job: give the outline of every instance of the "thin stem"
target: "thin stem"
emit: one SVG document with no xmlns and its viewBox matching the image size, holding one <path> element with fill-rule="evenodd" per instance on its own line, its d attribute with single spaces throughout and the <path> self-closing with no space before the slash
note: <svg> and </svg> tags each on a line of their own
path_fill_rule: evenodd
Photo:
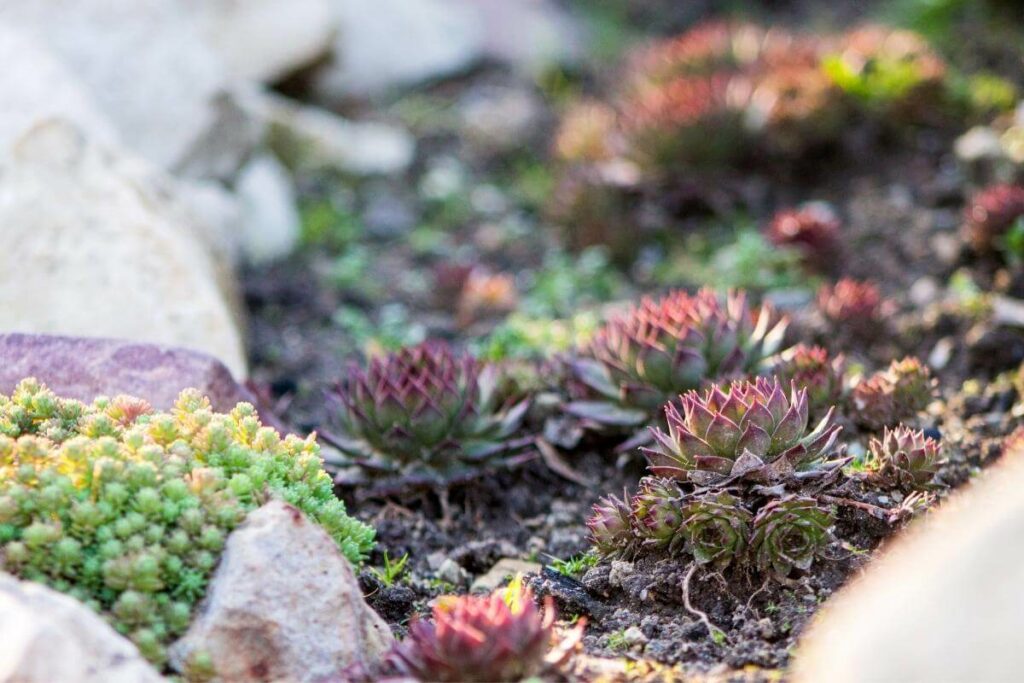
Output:
<svg viewBox="0 0 1024 683">
<path fill-rule="evenodd" d="M 724 631 L 713 624 L 706 613 L 694 607 L 691 601 L 689 588 L 691 580 L 698 567 L 698 563 L 693 563 L 684 578 L 682 584 L 682 590 L 685 608 L 692 614 L 700 619 L 712 636 L 717 632 L 723 640 L 728 640 L 726 633 Z"/>
</svg>

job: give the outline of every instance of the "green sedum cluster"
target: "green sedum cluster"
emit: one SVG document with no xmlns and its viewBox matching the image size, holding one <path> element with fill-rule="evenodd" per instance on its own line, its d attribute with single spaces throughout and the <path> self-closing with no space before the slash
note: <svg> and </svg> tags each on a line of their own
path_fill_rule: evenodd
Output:
<svg viewBox="0 0 1024 683">
<path fill-rule="evenodd" d="M 165 646 L 188 627 L 195 602 L 201 598 L 230 531 L 243 521 L 248 512 L 274 496 L 293 504 L 324 527 L 350 561 L 357 564 L 373 547 L 374 529 L 348 516 L 342 502 L 333 496 L 332 481 L 322 468 L 315 436 L 281 438 L 275 430 L 262 426 L 252 405 L 241 403 L 228 414 L 217 414 L 196 390 L 183 391 L 171 412 L 156 413 L 142 399 L 98 397 L 92 405 L 58 397 L 32 378 L 21 382 L 10 397 L 0 395 L 0 569 L 69 594 L 101 613 L 120 632 L 131 638 L 149 660 L 160 664 L 165 658 Z"/>
</svg>

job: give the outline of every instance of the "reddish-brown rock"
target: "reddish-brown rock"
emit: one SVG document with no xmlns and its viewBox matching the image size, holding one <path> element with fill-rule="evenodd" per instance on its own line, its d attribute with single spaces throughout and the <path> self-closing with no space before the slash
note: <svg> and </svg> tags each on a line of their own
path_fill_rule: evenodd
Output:
<svg viewBox="0 0 1024 683">
<path fill-rule="evenodd" d="M 95 396 L 125 394 L 143 398 L 160 411 L 171 408 L 182 389 L 193 387 L 209 397 L 215 411 L 229 411 L 240 401 L 256 403 L 254 396 L 246 387 L 238 383 L 224 364 L 211 356 L 191 350 L 118 340 L 14 333 L 0 335 L 0 393 L 9 394 L 20 380 L 26 377 L 35 377 L 60 396 L 91 402 Z M 271 419 L 267 424 L 276 425 Z"/>
</svg>

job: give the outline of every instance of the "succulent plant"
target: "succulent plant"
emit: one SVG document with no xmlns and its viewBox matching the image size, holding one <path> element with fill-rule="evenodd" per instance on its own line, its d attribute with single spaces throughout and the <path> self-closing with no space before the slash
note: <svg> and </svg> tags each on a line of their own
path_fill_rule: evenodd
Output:
<svg viewBox="0 0 1024 683">
<path fill-rule="evenodd" d="M 826 319 L 854 333 L 872 333 L 877 331 L 879 322 L 890 306 L 883 299 L 877 285 L 869 281 L 859 281 L 848 278 L 843 278 L 833 285 L 823 285 L 818 293 L 817 301 L 819 310 Z"/>
<path fill-rule="evenodd" d="M 621 418 L 621 424 L 636 426 L 646 421 L 673 396 L 699 387 L 707 381 L 723 380 L 757 371 L 767 357 L 776 352 L 782 341 L 787 320 L 773 321 L 773 312 L 768 306 L 752 311 L 743 292 L 729 294 L 723 302 L 713 291 L 705 289 L 692 296 L 679 290 L 657 301 L 646 298 L 626 314 L 609 321 L 571 363 L 574 376 L 582 388 L 581 395 L 601 397 L 602 401 L 575 401 L 567 406 L 567 412 L 601 423 L 606 414 Z M 609 405 L 626 410 L 608 411 Z"/>
<path fill-rule="evenodd" d="M 679 35 L 643 46 L 629 55 L 626 78 L 627 86 L 632 88 L 661 85 L 671 82 L 681 77 L 706 75 L 727 71 L 739 70 L 753 63 L 758 59 L 765 37 L 765 31 L 754 24 L 711 21 L 702 23 Z"/>
<path fill-rule="evenodd" d="M 573 105 L 563 116 L 554 140 L 554 151 L 557 158 L 566 163 L 596 163 L 609 161 L 618 155 L 617 112 L 611 107 L 598 101 L 585 101 Z"/>
<path fill-rule="evenodd" d="M 974 195 L 965 209 L 962 230 L 964 238 L 974 250 L 984 253 L 989 252 L 998 246 L 1000 241 L 1017 221 L 1024 217 L 1024 185 L 998 184 L 987 188 Z"/>
<path fill-rule="evenodd" d="M 795 385 L 799 389 L 806 389 L 808 396 L 810 417 L 822 416 L 833 406 L 837 405 L 843 396 L 845 381 L 845 357 L 841 354 L 831 359 L 826 348 L 800 344 L 779 354 L 768 373 L 777 377 L 783 386 Z"/>
<path fill-rule="evenodd" d="M 770 242 L 778 246 L 793 247 L 800 251 L 807 266 L 819 271 L 828 271 L 834 265 L 839 244 L 839 221 L 831 211 L 820 205 L 810 205 L 803 208 L 777 212 L 765 229 L 765 235 Z"/>
<path fill-rule="evenodd" d="M 426 342 L 371 361 L 365 369 L 353 364 L 347 377 L 335 387 L 333 395 L 339 408 L 337 421 L 342 432 L 323 436 L 341 450 L 371 478 L 389 478 L 409 484 L 441 485 L 474 474 L 512 448 L 511 438 L 518 428 L 529 403 L 525 401 L 508 408 L 497 405 L 495 390 L 500 380 L 497 366 L 479 362 L 469 354 L 461 354 L 438 342 Z"/>
<path fill-rule="evenodd" d="M 641 481 L 637 492 L 631 500 L 630 518 L 632 526 L 645 547 L 666 550 L 671 554 L 676 554 L 682 547 L 683 538 L 680 532 L 683 521 L 683 513 L 681 507 L 682 494 L 677 485 L 669 480 L 645 476 Z"/>
<path fill-rule="evenodd" d="M 681 166 L 694 167 L 715 167 L 731 161 L 742 151 L 746 133 L 743 116 L 751 91 L 750 81 L 741 75 L 717 73 L 709 76 L 684 76 L 662 85 L 640 88 L 625 103 L 620 111 L 622 129 L 628 156 L 642 167 L 654 171 L 675 169 Z"/>
<path fill-rule="evenodd" d="M 757 76 L 746 114 L 747 128 L 753 128 L 766 148 L 779 155 L 793 156 L 804 152 L 814 145 L 826 143 L 838 137 L 846 118 L 846 111 L 839 90 L 823 71 L 815 55 L 810 50 L 810 59 L 803 58 L 799 52 L 778 64 L 764 67 Z"/>
<path fill-rule="evenodd" d="M 866 463 L 869 481 L 889 487 L 910 490 L 924 490 L 934 487 L 934 478 L 943 462 L 941 448 L 939 442 L 924 435 L 923 431 L 916 431 L 901 425 L 891 430 L 886 427 L 882 439 L 872 438 L 869 444 L 869 456 Z"/>
<path fill-rule="evenodd" d="M 149 660 L 163 662 L 165 645 L 188 627 L 194 603 L 201 597 L 230 532 L 254 507 L 275 496 L 296 506 L 325 528 L 351 562 L 359 562 L 373 546 L 374 530 L 347 515 L 343 503 L 334 496 L 331 478 L 323 471 L 315 438 L 281 437 L 274 430 L 262 426 L 252 405 L 240 404 L 227 415 L 213 412 L 208 401 L 192 389 L 182 392 L 172 412 L 155 412 L 142 400 L 125 397 L 98 398 L 90 405 L 58 397 L 34 379 L 21 382 L 10 396 L 0 396 L 0 565 L 3 570 L 69 594 L 101 613 L 116 629 L 134 641 Z"/>
<path fill-rule="evenodd" d="M 668 432 L 652 427 L 653 447 L 640 449 L 646 455 L 651 473 L 702 486 L 722 485 L 736 480 L 772 484 L 823 477 L 837 472 L 844 460 L 828 460 L 842 450 L 835 444 L 841 427 L 830 424 L 831 410 L 813 430 L 808 432 L 808 390 L 792 387 L 788 400 L 779 380 L 760 377 L 753 381 L 735 381 L 724 391 L 716 385 L 703 394 L 691 391 L 680 397 L 680 407 L 673 403 L 666 404 L 665 409 Z"/>
<path fill-rule="evenodd" d="M 633 511 L 625 496 L 621 499 L 613 495 L 608 495 L 599 500 L 593 507 L 592 514 L 587 523 L 592 543 L 599 554 L 606 556 L 622 556 L 632 552 L 637 542 L 637 537 L 634 531 Z"/>
<path fill-rule="evenodd" d="M 759 510 L 753 522 L 753 531 L 750 543 L 757 568 L 763 572 L 770 572 L 781 580 L 786 580 L 795 568 L 805 572 L 827 546 L 831 538 L 830 529 L 835 520 L 830 510 L 820 507 L 815 498 L 791 496 L 772 501 Z"/>
<path fill-rule="evenodd" d="M 838 87 L 866 106 L 905 118 L 915 119 L 927 114 L 941 102 L 946 74 L 946 65 L 922 37 L 912 32 L 878 25 L 869 25 L 851 31 L 844 36 L 837 52 L 824 58 L 823 65 L 825 71 Z"/>
<path fill-rule="evenodd" d="M 393 649 L 386 662 L 397 673 L 423 681 L 452 682 L 511 682 L 544 675 L 556 670 L 570 658 L 582 635 L 582 623 L 557 642 L 554 628 L 555 612 L 552 599 L 547 597 L 543 615 L 535 603 L 532 592 L 517 579 L 507 588 L 482 597 L 468 595 L 442 598 L 434 606 L 431 620 L 416 620 L 410 625 L 408 637 Z"/>
<path fill-rule="evenodd" d="M 724 570 L 736 559 L 743 556 L 747 546 L 752 516 L 742 505 L 741 501 L 727 492 L 711 492 L 689 497 L 682 507 L 682 534 L 685 538 L 687 548 L 699 564 L 713 564 L 717 570 Z"/>
<path fill-rule="evenodd" d="M 927 407 L 934 395 L 936 383 L 927 367 L 914 357 L 906 357 L 897 361 L 893 361 L 887 369 L 876 373 L 856 384 L 851 393 L 849 402 L 852 416 L 857 423 L 871 430 L 878 430 L 911 418 Z"/>
</svg>

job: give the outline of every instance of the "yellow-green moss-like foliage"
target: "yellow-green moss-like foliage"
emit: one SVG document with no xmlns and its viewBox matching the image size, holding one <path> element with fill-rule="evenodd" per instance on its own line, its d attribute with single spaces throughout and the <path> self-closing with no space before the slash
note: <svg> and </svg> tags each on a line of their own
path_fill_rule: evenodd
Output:
<svg viewBox="0 0 1024 683">
<path fill-rule="evenodd" d="M 295 505 L 326 529 L 349 560 L 357 564 L 373 546 L 374 530 L 346 514 L 344 504 L 333 495 L 331 478 L 323 471 L 315 438 L 281 437 L 275 430 L 262 426 L 252 405 L 242 403 L 228 414 L 217 414 L 196 390 L 184 390 L 170 413 L 155 412 L 142 400 L 128 397 L 98 398 L 90 405 L 58 397 L 34 379 L 23 380 L 10 397 L 0 395 L 0 569 L 70 594 L 102 614 L 117 630 L 131 638 L 150 661 L 163 662 L 166 645 L 189 626 L 194 603 L 201 597 L 231 530 L 244 520 L 246 513 L 274 496 Z"/>
</svg>

